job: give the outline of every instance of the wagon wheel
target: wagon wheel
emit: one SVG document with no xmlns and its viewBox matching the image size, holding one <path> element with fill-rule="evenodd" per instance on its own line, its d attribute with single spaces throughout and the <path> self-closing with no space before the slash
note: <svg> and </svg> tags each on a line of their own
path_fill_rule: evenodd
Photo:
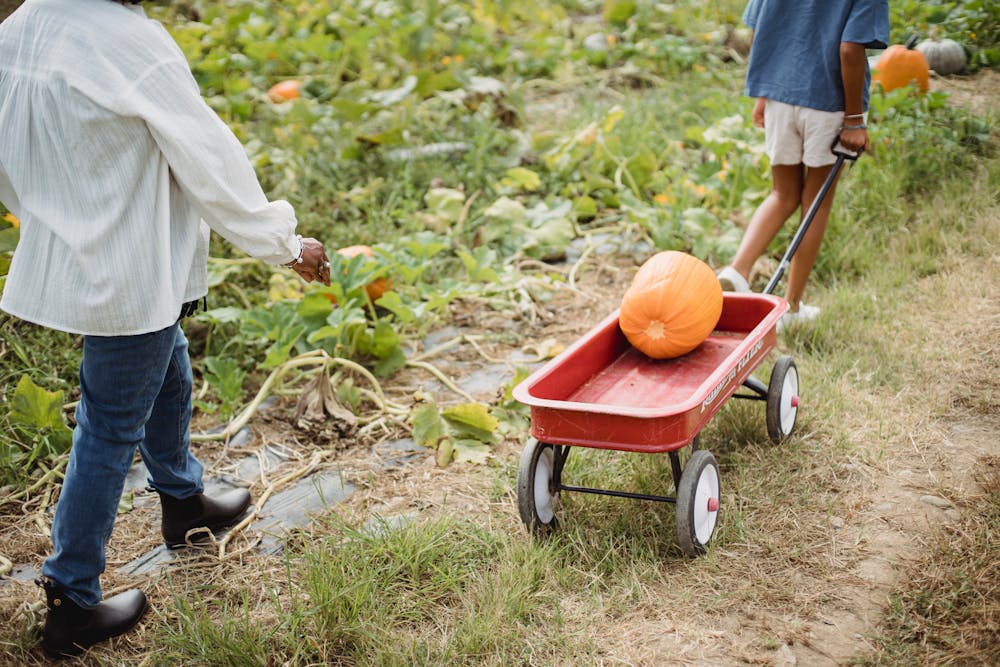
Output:
<svg viewBox="0 0 1000 667">
<path fill-rule="evenodd" d="M 705 553 L 717 525 L 721 488 L 719 472 L 714 456 L 706 450 L 696 450 L 691 456 L 683 471 L 677 492 L 676 515 L 678 543 L 685 555 L 695 556 Z"/>
<path fill-rule="evenodd" d="M 552 489 L 555 470 L 555 451 L 551 444 L 538 442 L 535 438 L 529 438 L 523 450 L 519 466 L 517 492 L 519 513 L 523 522 L 531 533 L 538 535 L 545 535 L 553 531 L 556 526 L 555 510 L 558 506 L 559 495 L 558 490 Z"/>
<path fill-rule="evenodd" d="M 799 379 L 796 365 L 790 356 L 781 356 L 776 362 L 771 374 L 767 393 L 766 406 L 766 421 L 768 434 L 773 443 L 780 443 L 791 435 L 795 425 L 799 403 Z"/>
</svg>

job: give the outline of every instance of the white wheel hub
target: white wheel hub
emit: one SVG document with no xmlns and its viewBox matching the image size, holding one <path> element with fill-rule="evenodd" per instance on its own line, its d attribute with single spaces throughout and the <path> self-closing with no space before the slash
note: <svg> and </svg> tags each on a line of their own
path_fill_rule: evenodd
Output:
<svg viewBox="0 0 1000 667">
<path fill-rule="evenodd" d="M 782 433 L 786 435 L 790 434 L 795 424 L 799 402 L 799 391 L 798 378 L 796 369 L 792 367 L 787 372 L 784 379 L 781 392 L 779 414 L 780 426 Z"/>
<path fill-rule="evenodd" d="M 554 453 L 552 448 L 546 448 L 537 459 L 534 478 L 534 501 L 536 514 L 541 523 L 548 524 L 554 519 L 553 497 L 549 490 L 554 468 Z"/>
<path fill-rule="evenodd" d="M 693 502 L 693 528 L 698 542 L 704 545 L 708 543 L 713 534 L 718 516 L 720 488 L 720 482 L 717 470 L 714 466 L 709 465 L 704 468 L 699 477 Z"/>
</svg>

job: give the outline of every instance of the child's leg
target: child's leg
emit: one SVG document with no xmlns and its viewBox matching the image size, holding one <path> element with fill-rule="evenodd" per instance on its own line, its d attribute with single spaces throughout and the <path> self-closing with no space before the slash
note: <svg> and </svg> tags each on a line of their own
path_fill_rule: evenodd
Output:
<svg viewBox="0 0 1000 667">
<path fill-rule="evenodd" d="M 789 268 L 786 298 L 790 304 L 793 312 L 798 310 L 804 289 L 818 254 L 825 232 L 835 193 L 836 180 L 832 185 L 794 255 Z M 805 181 L 802 190 L 801 208 L 803 217 L 808 210 L 830 172 L 832 165 L 812 167 L 805 170 Z"/>
<path fill-rule="evenodd" d="M 755 262 L 766 249 L 782 226 L 801 204 L 803 197 L 803 164 L 795 165 L 772 165 L 772 191 L 756 210 L 753 215 L 732 263 L 733 268 L 745 277 L 749 276 Z"/>
</svg>

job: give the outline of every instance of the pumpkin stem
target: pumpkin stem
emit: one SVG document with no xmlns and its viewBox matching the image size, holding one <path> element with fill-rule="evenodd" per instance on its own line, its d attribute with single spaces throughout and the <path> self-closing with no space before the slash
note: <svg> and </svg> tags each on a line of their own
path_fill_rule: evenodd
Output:
<svg viewBox="0 0 1000 667">
<path fill-rule="evenodd" d="M 920 36 L 919 32 L 914 32 L 906 42 L 905 46 L 908 50 L 912 50 L 916 45 L 919 42 Z"/>
</svg>

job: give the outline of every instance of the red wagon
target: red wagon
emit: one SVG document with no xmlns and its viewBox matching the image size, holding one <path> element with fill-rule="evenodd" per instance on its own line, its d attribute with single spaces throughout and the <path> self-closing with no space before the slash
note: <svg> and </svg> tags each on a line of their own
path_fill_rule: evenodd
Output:
<svg viewBox="0 0 1000 667">
<path fill-rule="evenodd" d="M 619 328 L 617 311 L 514 389 L 514 398 L 531 407 L 531 436 L 522 453 L 518 478 L 518 505 L 521 518 L 531 532 L 544 533 L 554 527 L 556 506 L 560 492 L 582 492 L 676 503 L 678 543 L 689 556 L 703 553 L 715 530 L 720 503 L 720 477 L 715 459 L 707 450 L 695 450 L 682 471 L 678 450 L 691 443 L 730 396 L 766 401 L 766 421 L 769 437 L 778 442 L 793 432 L 798 406 L 798 376 L 795 364 L 789 356 L 779 357 L 766 386 L 751 374 L 776 345 L 776 326 L 788 307 L 786 300 L 767 294 L 725 293 L 721 318 L 714 332 L 694 351 L 674 359 L 654 360 L 632 347 Z M 676 496 L 668 497 L 566 485 L 561 479 L 569 451 L 575 446 L 649 453 L 669 453 Z M 751 393 L 736 394 L 742 386 Z"/>
<path fill-rule="evenodd" d="M 555 510 L 561 491 L 581 492 L 675 503 L 678 544 L 688 556 L 704 553 L 717 525 L 721 487 L 718 465 L 710 452 L 695 448 L 682 471 L 678 450 L 694 442 L 699 432 L 730 396 L 766 402 L 766 431 L 776 443 L 792 434 L 799 406 L 799 384 L 797 368 L 789 355 L 776 359 L 767 386 L 751 374 L 776 344 L 777 323 L 790 305 L 772 294 L 845 162 L 856 160 L 861 153 L 844 152 L 836 141 L 831 149 L 836 159 L 763 294 L 724 293 L 723 310 L 715 331 L 695 350 L 675 359 L 653 360 L 632 347 L 620 329 L 616 311 L 570 347 L 514 388 L 513 397 L 531 408 L 531 435 L 522 452 L 518 476 L 518 505 L 521 518 L 531 532 L 544 533 L 555 527 Z M 676 497 L 669 497 L 566 485 L 561 480 L 567 457 L 573 446 L 640 452 L 669 454 Z M 741 387 L 750 391 L 746 394 L 736 394 Z"/>
<path fill-rule="evenodd" d="M 776 344 L 777 323 L 790 305 L 772 294 L 845 161 L 855 161 L 860 154 L 839 150 L 836 140 L 831 149 L 836 159 L 763 294 L 724 293 L 723 310 L 715 331 L 694 351 L 675 359 L 655 360 L 633 348 L 619 328 L 617 311 L 514 389 L 514 397 L 531 408 L 531 435 L 522 453 L 518 476 L 518 505 L 521 518 L 530 531 L 543 534 L 555 526 L 555 511 L 560 492 L 571 491 L 675 503 L 678 544 L 687 555 L 703 554 L 717 526 L 721 487 L 718 467 L 711 452 L 695 448 L 682 471 L 678 450 L 694 442 L 699 432 L 730 396 L 766 402 L 767 433 L 777 443 L 792 434 L 799 406 L 798 371 L 791 356 L 778 357 L 766 385 L 751 374 Z M 669 497 L 566 485 L 561 480 L 567 457 L 573 446 L 638 452 L 669 453 L 676 497 Z M 741 387 L 750 391 L 746 394 L 736 394 Z"/>
</svg>

